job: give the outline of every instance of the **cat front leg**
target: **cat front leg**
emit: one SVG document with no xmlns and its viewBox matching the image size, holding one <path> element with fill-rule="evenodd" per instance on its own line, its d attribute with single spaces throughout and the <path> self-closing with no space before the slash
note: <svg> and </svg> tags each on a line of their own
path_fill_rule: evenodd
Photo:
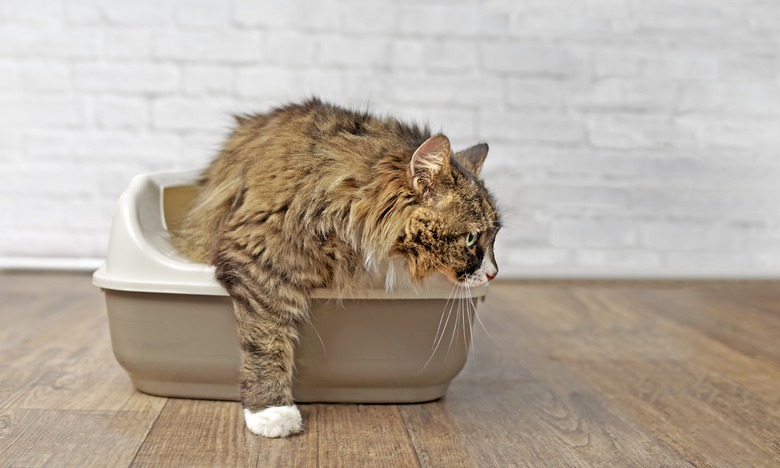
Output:
<svg viewBox="0 0 780 468">
<path fill-rule="evenodd" d="M 294 351 L 300 328 L 308 312 L 308 301 L 305 296 L 289 286 L 273 280 L 257 278 L 248 267 L 222 265 L 217 268 L 217 278 L 227 289 L 233 301 L 241 352 L 240 393 L 246 424 L 250 432 L 267 437 L 284 437 L 301 432 L 303 428 L 300 412 L 293 402 L 292 385 L 294 370 Z"/>
<path fill-rule="evenodd" d="M 294 371 L 294 348 L 297 341 L 297 328 L 294 324 L 282 323 L 272 320 L 259 320 L 256 313 L 236 310 L 237 314 L 245 316 L 238 321 L 250 321 L 238 326 L 239 340 L 241 346 L 242 364 L 240 375 L 240 392 L 246 424 L 249 430 L 258 435 L 268 437 L 284 437 L 301 432 L 303 428 L 300 412 L 294 404 L 292 394 L 292 383 Z M 244 308 L 240 304 L 235 307 Z"/>
</svg>

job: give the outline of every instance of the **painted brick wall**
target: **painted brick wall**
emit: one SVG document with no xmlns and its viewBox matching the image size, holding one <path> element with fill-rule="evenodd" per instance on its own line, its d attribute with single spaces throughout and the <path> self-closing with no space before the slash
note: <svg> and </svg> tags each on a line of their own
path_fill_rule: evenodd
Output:
<svg viewBox="0 0 780 468">
<path fill-rule="evenodd" d="M 761 0 L 552 0 L 416 1 L 101 0 L 3 0 L 0 7 L 0 257 L 7 259 L 59 257 L 96 258 L 103 254 L 115 201 L 134 173 L 202 167 L 214 153 L 229 124 L 231 112 L 254 111 L 311 94 L 430 122 L 434 129 L 444 129 L 459 147 L 484 139 L 492 145 L 484 175 L 505 209 L 507 224 L 499 239 L 498 256 L 503 272 L 517 275 L 559 271 L 740 272 L 780 271 L 780 3 Z"/>
</svg>

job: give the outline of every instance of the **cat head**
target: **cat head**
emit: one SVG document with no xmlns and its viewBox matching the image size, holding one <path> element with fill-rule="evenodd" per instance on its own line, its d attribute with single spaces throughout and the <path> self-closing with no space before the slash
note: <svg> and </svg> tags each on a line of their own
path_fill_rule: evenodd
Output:
<svg viewBox="0 0 780 468">
<path fill-rule="evenodd" d="M 403 233 L 397 238 L 393 251 L 407 258 L 412 277 L 418 281 L 433 272 L 440 272 L 457 284 L 463 286 L 481 286 L 494 278 L 498 272 L 493 250 L 495 237 L 500 227 L 500 218 L 494 201 L 478 176 L 488 151 L 487 144 L 480 144 L 458 153 L 451 152 L 449 140 L 443 135 L 437 135 L 430 138 L 416 149 L 407 167 L 407 182 L 416 196 L 417 202 L 406 220 Z"/>
</svg>

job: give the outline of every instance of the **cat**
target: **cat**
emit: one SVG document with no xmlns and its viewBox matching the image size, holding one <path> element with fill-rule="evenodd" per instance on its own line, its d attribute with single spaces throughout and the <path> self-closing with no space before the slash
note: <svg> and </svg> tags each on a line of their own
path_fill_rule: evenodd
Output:
<svg viewBox="0 0 780 468">
<path fill-rule="evenodd" d="M 302 431 L 302 418 L 292 398 L 294 349 L 300 328 L 307 320 L 312 288 L 349 286 L 365 273 L 374 273 L 390 259 L 402 259 L 411 278 L 417 282 L 436 271 L 460 286 L 481 286 L 499 273 L 493 252 L 494 240 L 501 225 L 495 201 L 478 177 L 489 148 L 483 143 L 454 154 L 446 136 L 392 118 L 351 110 L 313 98 L 274 109 L 268 113 L 236 116 L 236 125 L 220 152 L 198 181 L 195 199 L 171 240 L 181 253 L 193 261 L 213 264 L 216 278 L 232 298 L 241 350 L 240 395 L 247 427 L 256 434 L 268 437 L 284 437 Z"/>
</svg>

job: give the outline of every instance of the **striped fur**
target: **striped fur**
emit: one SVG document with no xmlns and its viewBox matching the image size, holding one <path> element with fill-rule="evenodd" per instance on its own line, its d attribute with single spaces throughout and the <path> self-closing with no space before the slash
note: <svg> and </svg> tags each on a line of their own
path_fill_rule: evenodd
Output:
<svg viewBox="0 0 780 468">
<path fill-rule="evenodd" d="M 293 353 L 299 330 L 308 317 L 310 290 L 320 287 L 348 288 L 367 273 L 376 273 L 383 264 L 402 262 L 416 281 L 438 270 L 457 282 L 474 273 L 485 258 L 495 264 L 492 252 L 493 240 L 500 225 L 494 202 L 477 175 L 488 148 L 482 144 L 458 154 L 451 154 L 448 139 L 440 135 L 432 137 L 427 129 L 334 106 L 313 99 L 300 104 L 283 107 L 266 114 L 237 117 L 237 126 L 212 164 L 205 172 L 197 188 L 198 194 L 173 240 L 178 249 L 193 261 L 214 264 L 218 280 L 233 298 L 242 353 L 241 396 L 244 407 L 252 413 L 270 407 L 292 405 Z M 469 232 L 479 233 L 480 240 L 476 246 L 466 247 L 463 238 Z"/>
</svg>

